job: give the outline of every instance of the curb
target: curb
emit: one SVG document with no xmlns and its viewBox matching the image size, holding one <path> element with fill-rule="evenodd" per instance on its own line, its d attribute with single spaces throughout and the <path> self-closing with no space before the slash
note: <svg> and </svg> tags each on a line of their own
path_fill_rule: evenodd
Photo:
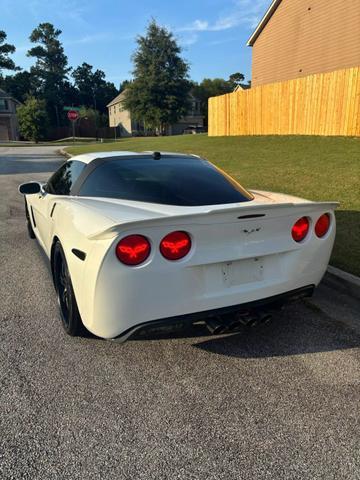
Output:
<svg viewBox="0 0 360 480">
<path fill-rule="evenodd" d="M 360 278 L 354 275 L 341 270 L 335 267 L 328 266 L 327 271 L 323 279 L 323 283 L 337 290 L 350 295 L 355 298 L 360 299 Z"/>
<path fill-rule="evenodd" d="M 72 155 L 67 152 L 66 150 L 62 149 L 61 150 L 60 148 L 59 153 L 67 158 L 71 158 Z"/>
</svg>

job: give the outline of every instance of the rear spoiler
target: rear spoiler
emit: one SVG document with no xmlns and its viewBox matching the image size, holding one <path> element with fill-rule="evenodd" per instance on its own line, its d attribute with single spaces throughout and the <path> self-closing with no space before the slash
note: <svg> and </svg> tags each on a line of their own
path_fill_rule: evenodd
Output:
<svg viewBox="0 0 360 480">
<path fill-rule="evenodd" d="M 112 238 L 122 232 L 134 227 L 140 227 L 170 225 L 176 226 L 180 224 L 184 221 L 189 224 L 188 222 L 206 224 L 215 222 L 215 218 L 224 215 L 237 215 L 242 218 L 258 214 L 266 216 L 277 210 L 278 216 L 289 215 L 289 209 L 297 211 L 300 214 L 305 215 L 316 210 L 322 211 L 327 210 L 334 210 L 339 206 L 339 202 L 313 202 L 309 201 L 298 203 L 278 203 L 274 204 L 268 203 L 237 206 L 231 206 L 223 208 L 210 208 L 206 211 L 175 215 L 163 216 L 159 217 L 155 215 L 151 218 L 129 221 L 122 223 L 118 223 L 108 228 L 87 236 L 91 240 L 103 240 Z"/>
</svg>

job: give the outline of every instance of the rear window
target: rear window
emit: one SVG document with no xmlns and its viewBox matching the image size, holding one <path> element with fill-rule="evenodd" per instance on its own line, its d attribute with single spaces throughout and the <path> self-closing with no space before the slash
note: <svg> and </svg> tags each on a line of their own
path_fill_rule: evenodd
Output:
<svg viewBox="0 0 360 480">
<path fill-rule="evenodd" d="M 135 157 L 131 159 L 116 158 L 107 160 L 94 169 L 85 180 L 79 192 L 80 196 L 105 197 L 135 201 L 182 206 L 196 206 L 245 202 L 253 199 L 252 195 L 233 179 L 210 163 L 202 159 L 190 157 L 168 157 L 164 156 L 160 159 Z"/>
</svg>

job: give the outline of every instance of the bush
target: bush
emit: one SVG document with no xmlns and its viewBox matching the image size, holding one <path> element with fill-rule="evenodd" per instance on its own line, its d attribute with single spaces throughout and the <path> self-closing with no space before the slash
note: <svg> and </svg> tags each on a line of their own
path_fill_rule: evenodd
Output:
<svg viewBox="0 0 360 480">
<path fill-rule="evenodd" d="M 26 100 L 24 104 L 17 108 L 17 117 L 18 117 L 20 133 L 25 139 L 33 141 L 36 143 L 45 138 L 46 129 L 48 124 L 48 120 L 45 101 L 36 99 L 35 97 L 29 96 Z"/>
</svg>

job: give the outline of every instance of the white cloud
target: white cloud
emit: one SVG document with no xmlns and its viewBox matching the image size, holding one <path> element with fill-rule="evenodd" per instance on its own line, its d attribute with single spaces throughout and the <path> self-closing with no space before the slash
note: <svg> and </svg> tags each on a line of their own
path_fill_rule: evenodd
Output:
<svg viewBox="0 0 360 480">
<path fill-rule="evenodd" d="M 175 30 L 179 32 L 199 33 L 204 32 L 218 32 L 228 30 L 242 25 L 250 29 L 255 28 L 270 4 L 270 0 L 233 0 L 231 8 L 219 15 L 217 19 L 213 22 L 203 19 L 196 19 L 191 23 Z M 195 40 L 187 44 L 192 44 L 196 42 L 199 37 L 197 35 Z"/>
<path fill-rule="evenodd" d="M 195 20 L 190 24 L 180 28 L 176 29 L 176 31 L 181 32 L 194 32 L 207 31 L 209 27 L 209 23 L 207 21 L 201 20 Z"/>
</svg>

